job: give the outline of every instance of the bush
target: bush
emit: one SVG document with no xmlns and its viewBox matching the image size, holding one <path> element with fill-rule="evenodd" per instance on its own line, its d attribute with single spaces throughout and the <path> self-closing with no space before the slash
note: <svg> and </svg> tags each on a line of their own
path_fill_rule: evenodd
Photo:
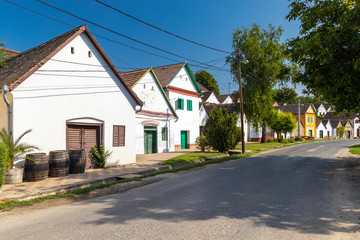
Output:
<svg viewBox="0 0 360 240">
<path fill-rule="evenodd" d="M 297 141 L 302 141 L 302 138 L 300 137 L 295 137 L 294 140 Z"/>
<path fill-rule="evenodd" d="M 96 145 L 92 147 L 92 159 L 94 163 L 95 163 L 98 168 L 104 168 L 106 163 L 106 159 L 110 156 L 112 152 L 108 151 L 110 150 L 105 150 L 105 147 L 103 142 L 102 140 L 100 147 L 96 146 Z"/>
<path fill-rule="evenodd" d="M 7 169 L 8 164 L 5 157 L 5 146 L 1 144 L 0 145 L 0 189 L 3 184 L 4 184 L 4 180 Z"/>
<path fill-rule="evenodd" d="M 207 140 L 205 136 L 204 135 L 200 135 L 202 136 L 197 137 L 195 143 L 199 146 L 196 148 L 201 149 L 208 149 L 209 147 L 208 141 Z"/>
<path fill-rule="evenodd" d="M 208 143 L 212 148 L 221 152 L 226 152 L 230 149 L 235 148 L 237 141 L 236 143 L 237 138 L 236 129 L 237 115 L 233 113 L 234 114 L 229 114 L 227 108 L 218 108 L 214 107 L 211 111 L 208 119 L 204 128 L 204 135 L 206 136 Z"/>
<path fill-rule="evenodd" d="M 236 127 L 236 143 L 239 143 L 241 140 L 242 135 L 242 131 L 241 127 Z"/>
<path fill-rule="evenodd" d="M 265 142 L 269 143 L 273 143 L 278 141 L 275 139 L 267 139 L 268 140 Z"/>
</svg>

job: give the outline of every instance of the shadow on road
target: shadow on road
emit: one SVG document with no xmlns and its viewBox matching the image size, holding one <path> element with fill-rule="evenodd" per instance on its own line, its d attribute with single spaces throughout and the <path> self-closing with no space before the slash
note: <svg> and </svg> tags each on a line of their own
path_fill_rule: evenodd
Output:
<svg viewBox="0 0 360 240">
<path fill-rule="evenodd" d="M 352 158 L 332 159 L 282 155 L 275 158 L 270 156 L 241 159 L 210 166 L 200 171 L 192 171 L 174 176 L 167 180 L 123 193 L 94 199 L 90 202 L 83 202 L 79 204 L 103 203 L 106 207 L 97 211 L 101 217 L 96 220 L 87 222 L 95 225 L 108 223 L 125 224 L 138 219 L 149 219 L 176 223 L 223 218 L 245 220 L 250 220 L 258 226 L 266 226 L 279 229 L 289 229 L 304 233 L 327 234 L 334 232 L 342 232 L 359 231 L 359 222 L 360 217 L 359 208 L 360 161 Z"/>
</svg>

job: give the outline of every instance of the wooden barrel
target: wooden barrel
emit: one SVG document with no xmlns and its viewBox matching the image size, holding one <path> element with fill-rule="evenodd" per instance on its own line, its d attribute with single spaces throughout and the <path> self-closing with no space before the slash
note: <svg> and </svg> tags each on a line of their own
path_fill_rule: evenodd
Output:
<svg viewBox="0 0 360 240">
<path fill-rule="evenodd" d="M 69 173 L 69 169 L 70 163 L 69 158 L 68 151 L 64 150 L 59 150 L 57 151 L 50 151 L 49 154 L 49 176 L 52 177 L 58 177 L 67 176 Z"/>
<path fill-rule="evenodd" d="M 21 168 L 13 168 L 9 170 L 5 173 L 5 184 L 17 184 L 22 182 L 23 180 L 23 174 L 24 170 L 21 166 Z"/>
<path fill-rule="evenodd" d="M 68 151 L 70 162 L 70 166 L 69 173 L 71 174 L 84 173 L 85 171 L 86 161 L 86 157 L 85 150 L 81 149 L 83 150 L 70 150 Z"/>
<path fill-rule="evenodd" d="M 47 158 L 46 153 L 34 153 L 30 154 L 27 154 L 25 160 L 25 166 L 24 171 L 25 179 L 28 181 L 38 181 L 46 179 L 48 177 L 49 169 L 49 163 Z"/>
</svg>

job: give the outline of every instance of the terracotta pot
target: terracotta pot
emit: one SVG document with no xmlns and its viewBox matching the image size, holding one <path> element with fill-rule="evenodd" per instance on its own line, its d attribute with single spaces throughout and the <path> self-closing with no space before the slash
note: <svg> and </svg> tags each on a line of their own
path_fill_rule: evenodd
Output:
<svg viewBox="0 0 360 240">
<path fill-rule="evenodd" d="M 5 184 L 14 184 L 21 183 L 23 180 L 23 176 L 24 168 L 20 167 L 21 168 L 16 168 L 16 167 L 7 171 L 5 177 Z"/>
</svg>

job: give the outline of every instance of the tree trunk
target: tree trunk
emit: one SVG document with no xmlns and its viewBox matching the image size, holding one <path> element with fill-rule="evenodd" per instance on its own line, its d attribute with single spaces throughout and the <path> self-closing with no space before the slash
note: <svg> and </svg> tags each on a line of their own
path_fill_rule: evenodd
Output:
<svg viewBox="0 0 360 240">
<path fill-rule="evenodd" d="M 266 141 L 266 124 L 264 120 L 262 128 L 262 134 L 261 143 L 265 143 Z"/>
</svg>

